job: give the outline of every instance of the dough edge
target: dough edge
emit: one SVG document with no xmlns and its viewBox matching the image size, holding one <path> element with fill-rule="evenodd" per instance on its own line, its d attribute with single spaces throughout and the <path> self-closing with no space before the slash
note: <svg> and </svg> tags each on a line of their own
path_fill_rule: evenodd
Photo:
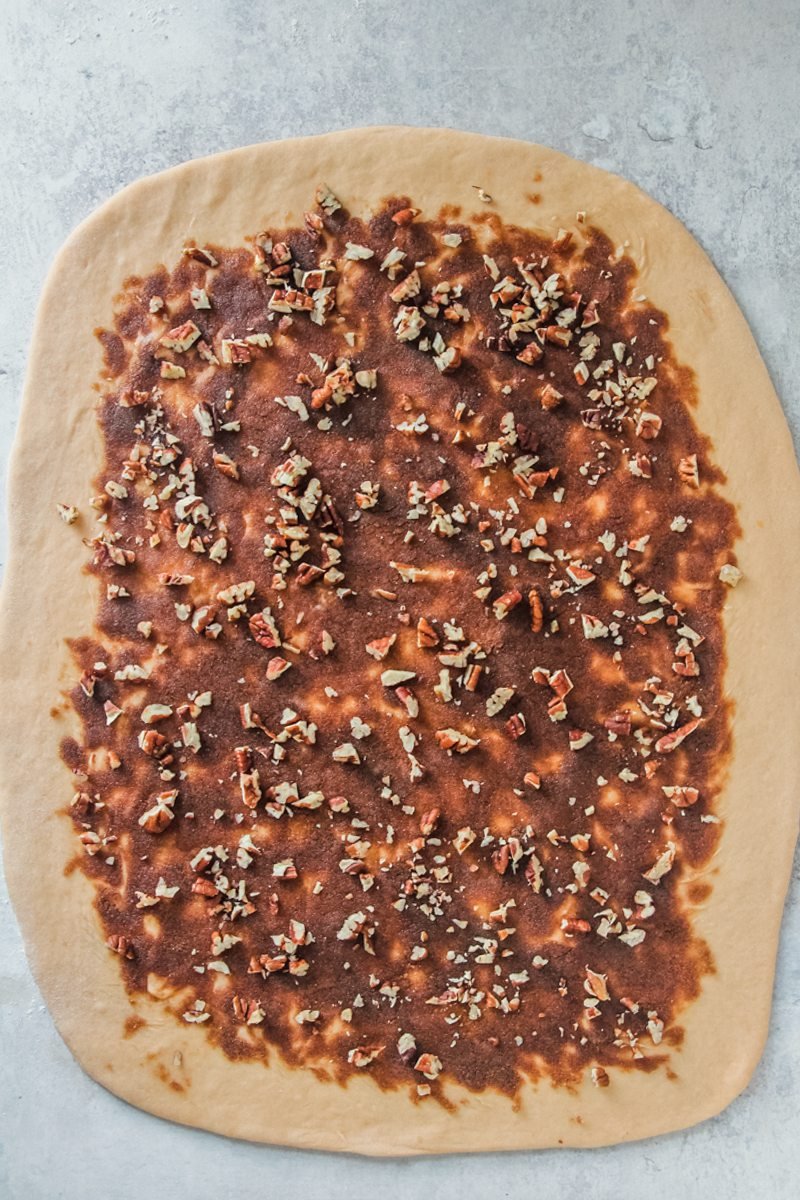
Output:
<svg viewBox="0 0 800 1200">
<path fill-rule="evenodd" d="M 294 1146 L 385 1155 L 608 1144 L 683 1128 L 718 1113 L 745 1087 L 759 1059 L 767 1033 L 780 921 L 798 823 L 798 749 L 790 709 L 800 690 L 786 647 L 797 640 L 792 607 L 800 566 L 789 550 L 800 532 L 800 478 L 782 409 L 742 314 L 703 250 L 676 218 L 629 182 L 552 150 L 529 143 L 441 129 L 372 127 L 237 149 L 190 162 L 132 184 L 95 211 L 68 239 L 50 271 L 37 314 L 9 483 L 10 551 L 0 610 L 0 659 L 6 701 L 0 753 L 0 813 L 7 880 L 34 974 L 62 1037 L 87 1073 L 128 1102 L 169 1119 L 241 1138 Z M 148 999 L 131 1005 L 115 959 L 103 944 L 86 877 L 59 870 L 75 855 L 75 835 L 61 811 L 72 793 L 69 775 L 59 756 L 59 741 L 78 726 L 60 699 L 74 672 L 64 639 L 90 631 L 95 584 L 83 571 L 90 485 L 102 459 L 92 386 L 102 365 L 94 328 L 112 323 L 113 299 L 107 284 L 176 260 L 186 239 L 231 245 L 271 224 L 298 223 L 323 179 L 356 214 L 391 194 L 406 195 L 429 216 L 445 204 L 461 204 L 465 216 L 495 210 L 505 221 L 551 231 L 571 224 L 579 208 L 635 259 L 641 291 L 670 317 L 669 335 L 679 360 L 695 369 L 700 400 L 695 416 L 728 480 L 723 491 L 736 506 L 744 534 L 736 548 L 744 579 L 727 601 L 728 693 L 735 698 L 733 755 L 718 811 L 725 824 L 718 854 L 707 870 L 714 891 L 696 913 L 696 930 L 711 946 L 717 973 L 704 978 L 701 996 L 679 1018 L 687 1036 L 670 1063 L 679 1075 L 612 1072 L 608 1089 L 526 1085 L 515 1107 L 504 1096 L 447 1086 L 455 1114 L 430 1099 L 414 1105 L 404 1092 L 382 1092 L 365 1076 L 343 1087 L 319 1082 L 310 1071 L 289 1069 L 273 1052 L 268 1064 L 229 1061 L 196 1027 L 183 1027 Z M 67 529 L 54 512 L 58 501 L 78 504 L 83 517 Z M 133 1036 L 123 1037 L 123 1021 L 137 1011 L 148 1023 Z M 156 1074 L 160 1067 L 186 1084 L 174 1091 Z M 475 184 L 493 196 L 493 204 L 480 203 Z M 774 807 L 765 823 L 761 797 Z"/>
</svg>

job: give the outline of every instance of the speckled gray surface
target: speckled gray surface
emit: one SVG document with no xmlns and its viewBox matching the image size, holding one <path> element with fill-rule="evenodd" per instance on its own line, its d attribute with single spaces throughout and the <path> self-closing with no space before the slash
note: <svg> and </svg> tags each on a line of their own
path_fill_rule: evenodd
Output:
<svg viewBox="0 0 800 1200">
<path fill-rule="evenodd" d="M 800 177 L 798 0 L 680 0 L 475 3 L 471 0 L 306 0 L 302 5 L 241 0 L 193 3 L 2 0 L 0 175 L 0 454 L 3 476 L 16 419 L 33 310 L 50 259 L 71 228 L 105 198 L 135 178 L 198 155 L 271 138 L 376 123 L 440 124 L 540 141 L 630 177 L 671 208 L 707 248 L 745 310 L 797 433 L 800 354 L 793 324 L 799 305 L 797 198 Z M 720 1117 L 686 1133 L 608 1150 L 383 1163 L 244 1145 L 169 1125 L 131 1109 L 87 1080 L 59 1040 L 27 970 L 17 929 L 5 894 L 0 899 L 0 1196 L 8 1200 L 151 1197 L 184 1200 L 213 1191 L 240 1198 L 303 1195 L 356 1200 L 374 1195 L 517 1198 L 534 1193 L 612 1197 L 790 1197 L 800 1175 L 800 896 L 795 885 L 784 924 L 771 1035 L 766 1054 L 745 1094 Z"/>
</svg>

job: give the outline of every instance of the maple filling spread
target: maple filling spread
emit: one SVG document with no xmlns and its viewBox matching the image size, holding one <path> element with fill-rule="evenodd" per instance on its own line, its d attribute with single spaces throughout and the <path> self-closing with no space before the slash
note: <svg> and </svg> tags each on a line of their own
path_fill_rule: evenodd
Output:
<svg viewBox="0 0 800 1200">
<path fill-rule="evenodd" d="M 100 331 L 106 358 L 99 415 L 105 449 L 90 567 L 101 583 L 94 636 L 73 646 L 82 673 L 73 695 L 83 734 L 62 749 L 79 782 L 71 810 L 102 923 L 131 995 L 147 993 L 232 1058 L 280 1056 L 338 1081 L 366 1071 L 381 1085 L 441 1096 L 443 1081 L 513 1093 L 526 1077 L 608 1084 L 614 1069 L 653 1069 L 682 1040 L 677 1018 L 714 965 L 690 918 L 708 888 L 698 877 L 716 848 L 719 822 L 713 810 L 730 737 L 724 690 L 723 592 L 739 578 L 731 553 L 736 521 L 692 415 L 693 375 L 673 359 L 665 316 L 638 294 L 634 264 L 581 214 L 553 239 L 505 226 L 492 214 L 462 220 L 455 208 L 431 221 L 398 198 L 368 222 L 350 214 L 324 186 L 301 228 L 258 235 L 244 247 L 186 246 L 176 266 L 125 283 L 114 330 Z"/>
</svg>

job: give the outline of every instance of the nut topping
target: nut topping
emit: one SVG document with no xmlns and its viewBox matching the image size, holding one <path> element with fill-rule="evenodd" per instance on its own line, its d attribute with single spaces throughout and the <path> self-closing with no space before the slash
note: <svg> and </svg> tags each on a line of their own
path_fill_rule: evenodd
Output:
<svg viewBox="0 0 800 1200">
<path fill-rule="evenodd" d="M 261 229 L 240 246 L 176 247 L 172 263 L 123 286 L 99 413 L 105 456 L 89 503 L 56 505 L 57 516 L 80 529 L 98 591 L 94 630 L 76 645 L 74 706 L 83 734 L 63 750 L 74 779 L 69 807 L 81 867 L 97 890 L 104 940 L 131 995 L 161 991 L 165 1016 L 219 1055 L 285 1060 L 335 1077 L 449 1104 L 454 1085 L 514 1093 L 533 1071 L 560 1085 L 610 1086 L 611 1073 L 665 1069 L 674 1055 L 684 1006 L 700 991 L 705 964 L 684 884 L 714 856 L 722 828 L 715 807 L 731 734 L 724 688 L 724 606 L 737 604 L 733 511 L 719 493 L 712 449 L 693 423 L 692 372 L 676 361 L 664 318 L 643 299 L 634 263 L 584 216 L 544 235 L 474 218 L 487 194 L 477 186 L 448 221 L 429 216 L 402 194 L 368 218 L 321 181 L 295 228 Z"/>
</svg>

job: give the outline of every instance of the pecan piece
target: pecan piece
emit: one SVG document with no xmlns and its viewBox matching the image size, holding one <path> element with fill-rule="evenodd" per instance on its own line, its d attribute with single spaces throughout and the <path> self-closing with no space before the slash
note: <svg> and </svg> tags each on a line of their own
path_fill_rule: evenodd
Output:
<svg viewBox="0 0 800 1200">
<path fill-rule="evenodd" d="M 402 1033 L 399 1038 L 397 1044 L 397 1052 L 404 1064 L 409 1065 L 416 1054 L 417 1046 L 415 1038 L 409 1033 Z"/>
<path fill-rule="evenodd" d="M 258 769 L 256 768 L 248 771 L 240 771 L 239 778 L 242 802 L 248 808 L 253 809 L 257 806 L 262 794 Z"/>
<path fill-rule="evenodd" d="M 542 890 L 544 880 L 542 864 L 537 855 L 532 852 L 526 865 L 524 873 L 526 880 L 536 894 L 540 894 Z"/>
<path fill-rule="evenodd" d="M 348 1052 L 347 1059 L 350 1064 L 361 1069 L 368 1067 L 382 1051 L 383 1047 L 366 1047 L 362 1046 L 351 1048 Z"/>
<path fill-rule="evenodd" d="M 464 676 L 464 681 L 463 685 L 465 689 L 471 692 L 475 692 L 478 686 L 480 678 L 484 668 L 477 664 L 471 664 L 466 670 Z"/>
<path fill-rule="evenodd" d="M 531 623 L 531 630 L 535 633 L 541 632 L 544 626 L 544 605 L 540 591 L 537 587 L 532 587 L 528 593 L 528 601 L 530 609 Z"/>
<path fill-rule="evenodd" d="M 700 796 L 698 789 L 690 786 L 684 786 L 674 785 L 672 786 L 663 786 L 662 791 L 674 806 L 680 808 L 686 808 L 696 804 Z"/>
<path fill-rule="evenodd" d="M 666 753 L 674 751 L 683 741 L 699 727 L 700 723 L 700 719 L 694 719 L 658 739 L 655 745 L 656 751 L 660 753 Z"/>
<path fill-rule="evenodd" d="M 569 935 L 582 934 L 587 934 L 591 932 L 591 926 L 589 922 L 583 919 L 575 918 L 564 918 L 561 922 L 561 927 L 564 932 Z"/>
<path fill-rule="evenodd" d="M 508 845 L 504 845 L 492 853 L 492 864 L 499 875 L 504 875 L 508 867 L 510 859 L 510 851 Z"/>
<path fill-rule="evenodd" d="M 569 346 L 572 340 L 573 334 L 568 328 L 560 325 L 549 325 L 544 328 L 544 336 L 546 341 L 564 348 Z"/>
<path fill-rule="evenodd" d="M 316 565 L 308 563 L 301 563 L 296 572 L 296 581 L 299 587 L 306 587 L 312 584 L 324 574 L 322 568 Z"/>
<path fill-rule="evenodd" d="M 406 207 L 395 212 L 391 219 L 398 226 L 406 226 L 412 223 L 419 214 L 420 210 L 410 207 Z"/>
<path fill-rule="evenodd" d="M 581 323 L 581 328 L 588 328 L 599 323 L 599 319 L 598 305 L 596 300 L 590 300 L 586 305 Z"/>
<path fill-rule="evenodd" d="M 439 643 L 439 638 L 434 628 L 426 618 L 422 617 L 417 624 L 417 644 L 418 648 L 435 648 Z"/>
<path fill-rule="evenodd" d="M 523 714 L 518 712 L 510 717 L 505 724 L 505 728 L 512 740 L 517 741 L 525 734 L 527 726 L 525 718 Z"/>
<path fill-rule="evenodd" d="M 155 759 L 163 759 L 168 752 L 169 742 L 167 738 L 156 730 L 151 728 L 140 732 L 138 742 L 141 750 L 147 755 Z"/>
<path fill-rule="evenodd" d="M 157 834 L 162 833 L 175 818 L 174 805 L 178 796 L 177 788 L 159 793 L 152 798 L 154 802 L 153 806 L 141 815 L 138 822 L 148 833 Z"/>
<path fill-rule="evenodd" d="M 434 1080 L 438 1077 L 442 1070 L 442 1061 L 436 1056 L 429 1053 L 425 1053 L 419 1056 L 414 1066 L 414 1070 L 421 1072 L 428 1080 Z"/>
<path fill-rule="evenodd" d="M 424 813 L 420 820 L 420 831 L 426 837 L 433 833 L 438 823 L 441 814 L 439 808 L 435 807 Z"/>
<path fill-rule="evenodd" d="M 527 365 L 533 366 L 542 359 L 544 351 L 536 341 L 532 341 L 516 355 L 517 360 Z"/>
<path fill-rule="evenodd" d="M 219 890 L 210 880 L 203 878 L 199 878 L 194 881 L 191 891 L 195 894 L 202 895 L 209 899 L 216 898 L 219 894 Z"/>
<path fill-rule="evenodd" d="M 435 730 L 435 738 L 438 744 L 442 749 L 462 754 L 467 753 L 479 745 L 479 739 L 474 739 L 460 731 L 452 728 Z"/>
<path fill-rule="evenodd" d="M 462 351 L 457 347 L 452 345 L 447 347 L 439 354 L 434 356 L 434 360 L 435 364 L 441 373 L 446 374 L 454 372 L 461 365 L 462 359 Z"/>
<path fill-rule="evenodd" d="M 264 1010 L 258 1002 L 254 1000 L 247 1000 L 235 995 L 232 999 L 232 1006 L 235 1018 L 244 1024 L 251 1025 L 259 1024 L 264 1020 L 265 1014 Z"/>
<path fill-rule="evenodd" d="M 695 488 L 699 488 L 699 473 L 697 455 L 693 454 L 681 458 L 678 465 L 678 474 L 682 482 L 691 487 Z"/>
<path fill-rule="evenodd" d="M 253 764 L 252 751 L 249 746 L 239 746 L 234 749 L 234 756 L 237 768 L 240 773 L 246 772 L 251 769 Z"/>
<path fill-rule="evenodd" d="M 662 419 L 656 414 L 648 410 L 640 412 L 635 429 L 636 435 L 645 440 L 654 440 L 659 434 L 662 427 Z"/>
<path fill-rule="evenodd" d="M 630 734 L 632 729 L 630 713 L 625 710 L 620 710 L 605 719 L 603 723 L 606 730 L 618 736 L 626 736 Z"/>
<path fill-rule="evenodd" d="M 131 960 L 135 957 L 135 951 L 133 945 L 129 939 L 123 935 L 111 935 L 106 939 L 106 944 L 110 950 L 126 959 Z"/>
<path fill-rule="evenodd" d="M 281 646 L 281 640 L 276 626 L 269 613 L 265 612 L 254 614 L 248 621 L 250 632 L 256 642 L 265 649 L 272 649 Z"/>
<path fill-rule="evenodd" d="M 396 641 L 396 633 L 382 638 L 375 639 L 365 645 L 365 652 L 378 661 L 385 659 L 392 647 Z"/>
<path fill-rule="evenodd" d="M 561 403 L 563 399 L 563 394 L 558 391 L 552 384 L 546 383 L 539 391 L 539 399 L 542 409 L 549 411 L 556 409 Z"/>
<path fill-rule="evenodd" d="M 492 605 L 493 613 L 497 620 L 504 620 L 510 611 L 511 611 L 522 601 L 522 593 L 516 589 L 512 589 L 499 597 Z"/>
</svg>

